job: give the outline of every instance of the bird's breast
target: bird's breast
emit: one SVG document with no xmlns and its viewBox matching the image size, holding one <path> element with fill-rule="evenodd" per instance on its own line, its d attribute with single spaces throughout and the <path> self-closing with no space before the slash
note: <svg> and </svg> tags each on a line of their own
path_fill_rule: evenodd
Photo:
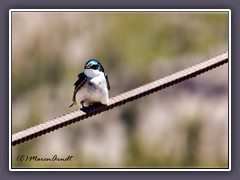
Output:
<svg viewBox="0 0 240 180">
<path fill-rule="evenodd" d="M 108 92 L 106 80 L 104 76 L 99 76 L 92 78 L 88 78 L 86 82 L 81 89 L 77 92 L 76 96 L 77 102 L 85 101 L 87 104 L 91 104 L 91 102 L 101 102 L 107 104 L 104 102 L 107 102 L 108 98 Z"/>
<path fill-rule="evenodd" d="M 106 84 L 106 80 L 104 76 L 105 75 L 99 75 L 99 76 L 89 79 L 88 82 L 89 86 L 91 86 L 95 88 L 96 89 L 97 88 L 98 90 L 98 88 L 102 89 L 106 87 L 107 87 Z"/>
</svg>

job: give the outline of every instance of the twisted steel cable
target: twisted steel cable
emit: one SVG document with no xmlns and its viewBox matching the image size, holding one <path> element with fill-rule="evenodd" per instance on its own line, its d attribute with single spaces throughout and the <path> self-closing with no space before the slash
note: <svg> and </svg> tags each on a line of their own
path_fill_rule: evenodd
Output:
<svg viewBox="0 0 240 180">
<path fill-rule="evenodd" d="M 40 136 L 63 127 L 98 114 L 104 111 L 107 111 L 116 107 L 132 101 L 160 90 L 181 82 L 194 77 L 224 64 L 228 62 L 228 50 L 222 54 L 188 68 L 147 84 L 134 89 L 113 97 L 109 99 L 108 105 L 95 104 L 88 107 L 80 109 L 45 122 L 35 126 L 29 128 L 19 132 L 12 135 L 12 146 L 25 142 L 31 139 L 36 138 Z"/>
</svg>

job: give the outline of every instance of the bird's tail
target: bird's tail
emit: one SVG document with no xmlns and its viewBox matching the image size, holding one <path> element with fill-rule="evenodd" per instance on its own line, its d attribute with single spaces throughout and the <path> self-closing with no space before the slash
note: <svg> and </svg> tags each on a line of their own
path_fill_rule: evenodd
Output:
<svg viewBox="0 0 240 180">
<path fill-rule="evenodd" d="M 76 104 L 77 104 L 76 101 L 72 103 L 69 107 L 69 108 Z"/>
</svg>

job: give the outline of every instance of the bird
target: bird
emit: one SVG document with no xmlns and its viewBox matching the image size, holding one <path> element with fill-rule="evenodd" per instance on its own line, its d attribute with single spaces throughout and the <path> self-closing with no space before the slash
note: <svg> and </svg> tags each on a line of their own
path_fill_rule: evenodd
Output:
<svg viewBox="0 0 240 180">
<path fill-rule="evenodd" d="M 84 71 L 79 74 L 78 73 L 78 78 L 76 82 L 74 84 L 74 88 L 72 100 L 73 101 L 69 108 L 73 106 L 74 105 L 78 105 L 83 108 L 84 108 L 96 103 L 100 103 L 104 105 L 107 105 L 109 101 L 109 94 L 110 86 L 108 78 L 108 75 L 106 74 L 102 65 L 98 60 L 94 59 L 91 59 L 86 62 L 84 67 Z"/>
</svg>

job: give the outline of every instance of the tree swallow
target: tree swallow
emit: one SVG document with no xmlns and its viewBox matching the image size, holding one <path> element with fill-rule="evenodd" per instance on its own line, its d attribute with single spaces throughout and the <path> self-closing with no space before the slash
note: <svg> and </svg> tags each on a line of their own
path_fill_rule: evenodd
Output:
<svg viewBox="0 0 240 180">
<path fill-rule="evenodd" d="M 86 63 L 84 67 L 84 72 L 83 72 L 78 75 L 78 79 L 74 84 L 75 87 L 74 90 L 72 99 L 73 103 L 68 107 L 71 107 L 76 104 L 80 105 L 78 106 L 86 107 L 92 104 L 100 102 L 100 103 L 105 105 L 107 104 L 109 100 L 109 96 L 108 94 L 110 89 L 110 85 L 109 83 L 107 74 L 105 72 L 103 67 L 100 62 L 94 59 L 89 59 Z"/>
</svg>

